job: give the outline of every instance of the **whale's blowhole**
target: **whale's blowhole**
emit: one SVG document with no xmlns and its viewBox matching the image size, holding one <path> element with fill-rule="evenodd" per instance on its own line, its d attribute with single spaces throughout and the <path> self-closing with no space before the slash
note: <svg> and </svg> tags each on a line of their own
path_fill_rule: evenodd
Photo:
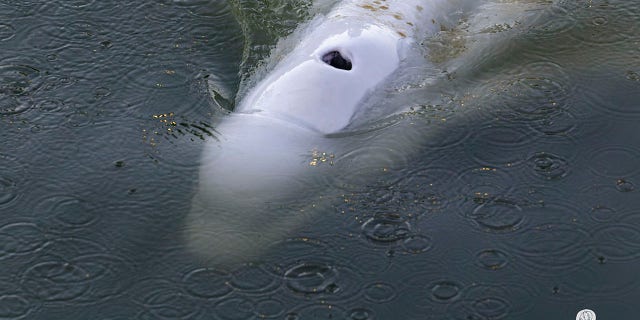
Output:
<svg viewBox="0 0 640 320">
<path fill-rule="evenodd" d="M 337 69 L 346 70 L 348 71 L 352 69 L 352 63 L 349 58 L 344 56 L 341 52 L 334 50 L 325 53 L 322 57 L 322 61 L 331 66 Z"/>
</svg>

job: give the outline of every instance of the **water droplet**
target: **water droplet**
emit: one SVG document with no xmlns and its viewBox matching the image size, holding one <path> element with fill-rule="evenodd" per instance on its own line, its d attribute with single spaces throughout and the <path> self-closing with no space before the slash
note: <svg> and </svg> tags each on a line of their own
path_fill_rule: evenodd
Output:
<svg viewBox="0 0 640 320">
<path fill-rule="evenodd" d="M 411 228 L 410 224 L 399 216 L 390 214 L 386 214 L 384 215 L 378 215 L 366 221 L 362 226 L 362 230 L 365 236 L 374 243 L 381 244 L 390 244 L 406 238 L 410 232 Z"/>
<path fill-rule="evenodd" d="M 530 157 L 529 161 L 535 172 L 539 176 L 546 179 L 551 180 L 556 180 L 561 179 L 567 176 L 568 172 L 568 165 L 567 161 L 563 158 L 557 155 L 543 152 L 539 152 Z"/>
<path fill-rule="evenodd" d="M 320 263 L 304 263 L 295 266 L 286 271 L 284 275 L 287 286 L 292 290 L 296 292 L 310 294 L 321 293 L 325 292 L 335 284 L 337 274 L 337 270 L 332 266 Z"/>
</svg>

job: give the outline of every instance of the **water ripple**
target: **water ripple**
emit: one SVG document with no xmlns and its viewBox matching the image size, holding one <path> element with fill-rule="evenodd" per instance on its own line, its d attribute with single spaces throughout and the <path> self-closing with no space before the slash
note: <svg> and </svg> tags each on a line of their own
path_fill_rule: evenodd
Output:
<svg viewBox="0 0 640 320">
<path fill-rule="evenodd" d="M 479 164 L 489 166 L 499 166 L 516 164 L 525 160 L 522 154 L 537 139 L 536 135 L 526 128 L 494 124 L 490 124 L 478 129 L 468 143 L 465 150 L 474 161 Z"/>
<path fill-rule="evenodd" d="M 550 223 L 552 224 L 543 224 L 528 228 L 517 234 L 517 239 L 510 244 L 517 253 L 518 260 L 518 264 L 528 268 L 534 274 L 542 275 L 559 274 L 564 274 L 569 273 L 581 267 L 584 262 L 588 259 L 588 247 L 585 245 L 590 238 L 589 234 L 578 225 L 574 224 Z"/>
<path fill-rule="evenodd" d="M 634 176 L 640 172 L 640 166 L 637 165 L 637 159 L 640 159 L 640 150 L 626 145 L 614 145 L 609 144 L 602 146 L 595 146 L 589 149 L 590 153 L 587 157 L 590 169 L 594 174 L 604 176 L 616 178 Z"/>
<path fill-rule="evenodd" d="M 502 269 L 508 264 L 510 259 L 509 255 L 505 252 L 501 250 L 497 249 L 485 249 L 485 250 L 478 252 L 476 256 L 476 265 L 484 269 L 493 271 Z"/>
<path fill-rule="evenodd" d="M 590 46 L 607 46 L 625 43 L 631 39 L 636 38 L 638 31 L 638 27 L 637 18 L 638 14 L 637 9 L 633 2 L 622 2 L 612 3 L 604 2 L 591 6 L 587 9 L 581 9 L 572 11 L 570 15 L 574 19 L 580 21 L 571 31 L 570 36 L 581 43 Z"/>
<path fill-rule="evenodd" d="M 12 39 L 15 35 L 16 31 L 14 26 L 13 28 L 13 25 L 5 23 L 0 23 L 0 42 L 5 41 Z"/>
<path fill-rule="evenodd" d="M 391 214 L 387 214 L 383 215 L 377 215 L 369 219 L 362 224 L 362 231 L 365 237 L 373 243 L 380 245 L 387 245 L 394 244 L 406 238 L 411 232 L 411 226 L 408 221 L 397 215 Z"/>
<path fill-rule="evenodd" d="M 514 232 L 522 228 L 525 221 L 525 217 L 522 208 L 519 204 L 512 200 L 500 198 L 495 198 L 488 201 L 485 201 L 477 206 L 468 216 L 468 218 L 472 219 L 483 231 L 491 233 L 505 233 Z"/>
<path fill-rule="evenodd" d="M 430 291 L 430 297 L 432 301 L 439 303 L 450 303 L 457 300 L 461 294 L 464 287 L 461 284 L 454 281 L 446 280 L 439 280 L 429 285 Z"/>
<path fill-rule="evenodd" d="M 0 93 L 4 95 L 13 96 L 24 96 L 32 94 L 39 88 L 42 83 L 42 76 L 41 72 L 37 67 L 27 64 L 16 62 L 2 61 L 0 65 Z"/>
<path fill-rule="evenodd" d="M 231 292 L 233 288 L 228 284 L 229 276 L 227 272 L 215 269 L 195 269 L 184 275 L 182 281 L 186 291 L 188 293 L 195 297 L 207 299 L 218 298 L 225 296 Z"/>
<path fill-rule="evenodd" d="M 341 306 L 337 305 L 321 303 L 311 304 L 301 306 L 290 312 L 283 318 L 286 320 L 312 320 L 335 319 L 348 319 L 348 311 Z"/>
<path fill-rule="evenodd" d="M 23 275 L 22 286 L 35 297 L 44 301 L 71 301 L 81 297 L 89 288 L 88 284 L 84 281 L 88 275 L 87 271 L 73 264 L 62 261 L 46 261 L 34 265 L 27 269 Z"/>
<path fill-rule="evenodd" d="M 630 215 L 621 220 L 619 223 L 608 223 L 594 229 L 591 234 L 593 238 L 592 245 L 595 252 L 600 262 L 611 261 L 621 261 L 634 260 L 640 258 L 640 217 L 634 215 Z"/>
<path fill-rule="evenodd" d="M 46 244 L 47 239 L 43 230 L 33 223 L 21 222 L 11 223 L 0 227 L 0 259 L 6 258 L 16 255 L 22 255 L 33 254 L 42 248 Z"/>
<path fill-rule="evenodd" d="M 465 320 L 472 319 L 501 319 L 507 317 L 515 317 L 525 314 L 533 307 L 534 298 L 538 294 L 530 287 L 524 288 L 512 283 L 505 283 L 500 285 L 480 284 L 473 284 L 465 288 L 461 298 L 448 306 L 447 311 L 455 319 Z"/>
<path fill-rule="evenodd" d="M 68 195 L 49 195 L 44 199 L 39 200 L 35 212 L 43 217 L 47 222 L 47 226 L 58 231 L 62 230 L 82 228 L 86 227 L 98 221 L 99 217 L 96 213 L 95 208 L 93 208 L 86 202 L 74 196 Z"/>
<path fill-rule="evenodd" d="M 337 279 L 337 271 L 333 266 L 320 263 L 304 263 L 292 267 L 285 272 L 284 275 L 287 287 L 295 292 L 306 294 L 331 293 L 337 289 L 338 287 L 336 283 Z"/>
<path fill-rule="evenodd" d="M 537 176 L 547 180 L 558 180 L 566 177 L 569 173 L 569 164 L 567 160 L 560 156 L 552 153 L 538 152 L 529 157 L 528 161 Z"/>
<path fill-rule="evenodd" d="M 363 288 L 365 300 L 378 304 L 387 303 L 397 298 L 398 294 L 398 290 L 392 285 L 387 283 L 381 282 L 375 282 L 368 285 Z"/>
<path fill-rule="evenodd" d="M 201 306 L 188 295 L 183 294 L 177 284 L 163 279 L 153 278 L 146 278 L 138 281 L 133 294 L 134 300 L 144 311 L 139 319 L 193 319 L 203 312 Z"/>
<path fill-rule="evenodd" d="M 215 313 L 220 319 L 227 320 L 239 320 L 250 319 L 255 312 L 255 307 L 252 301 L 246 298 L 242 297 L 231 297 L 222 300 L 215 305 Z"/>
<path fill-rule="evenodd" d="M 17 294 L 0 294 L 0 318 L 5 319 L 20 319 L 24 318 L 33 310 L 34 306 L 28 299 L 21 295 Z"/>
<path fill-rule="evenodd" d="M 75 238 L 64 238 L 51 241 L 44 245 L 40 255 L 33 266 L 27 269 L 21 276 L 21 286 L 36 298 L 42 301 L 63 301 L 79 303 L 93 303 L 113 298 L 126 291 L 130 284 L 128 276 L 132 274 L 134 266 L 132 262 L 116 255 L 107 253 L 107 249 L 92 241 Z"/>
<path fill-rule="evenodd" d="M 282 319 L 282 315 L 285 313 L 286 309 L 284 302 L 279 300 L 276 298 L 266 298 L 268 299 L 261 300 L 255 303 L 254 314 L 257 317 L 261 319 Z"/>
<path fill-rule="evenodd" d="M 21 164 L 12 156 L 0 153 L 0 208 L 9 205 L 20 196 L 19 189 L 23 181 L 22 176 L 24 172 Z"/>
<path fill-rule="evenodd" d="M 265 295 L 278 289 L 281 284 L 279 279 L 269 270 L 265 266 L 252 264 L 248 264 L 236 269 L 231 273 L 230 278 L 229 285 L 240 292 L 251 294 Z"/>
</svg>

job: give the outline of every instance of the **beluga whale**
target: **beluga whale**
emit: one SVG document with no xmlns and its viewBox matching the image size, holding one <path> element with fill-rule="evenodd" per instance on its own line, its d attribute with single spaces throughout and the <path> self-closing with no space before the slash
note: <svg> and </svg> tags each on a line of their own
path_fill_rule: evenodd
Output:
<svg viewBox="0 0 640 320">
<path fill-rule="evenodd" d="M 259 258 L 270 246 L 288 237 L 293 231 L 309 222 L 311 217 L 326 209 L 330 191 L 345 182 L 340 173 L 365 167 L 380 168 L 392 165 L 394 152 L 409 152 L 410 147 L 400 150 L 393 147 L 399 138 L 387 135 L 371 138 L 354 138 L 348 134 L 362 117 L 384 117 L 398 111 L 396 106 L 379 102 L 391 96 L 395 86 L 425 72 L 429 68 L 423 42 L 441 31 L 445 25 L 477 5 L 479 1 L 431 0 L 346 0 L 335 3 L 327 12 L 320 13 L 293 33 L 295 43 L 286 54 L 270 57 L 277 61 L 269 72 L 242 96 L 233 113 L 215 120 L 216 138 L 206 142 L 200 165 L 198 185 L 183 230 L 186 247 L 194 254 L 212 263 L 233 264 Z M 369 150 L 393 150 L 382 155 L 375 152 L 353 155 L 359 152 L 355 144 L 369 144 Z"/>
</svg>

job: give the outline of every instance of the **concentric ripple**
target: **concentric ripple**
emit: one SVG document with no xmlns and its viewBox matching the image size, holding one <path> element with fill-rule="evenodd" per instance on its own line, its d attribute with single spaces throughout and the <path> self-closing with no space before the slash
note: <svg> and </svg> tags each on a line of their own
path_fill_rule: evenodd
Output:
<svg viewBox="0 0 640 320">
<path fill-rule="evenodd" d="M 387 283 L 381 282 L 377 282 L 370 284 L 364 288 L 364 295 L 365 299 L 371 302 L 378 303 L 387 303 L 397 298 L 398 294 L 398 290 L 392 285 Z"/>
<path fill-rule="evenodd" d="M 37 67 L 27 64 L 22 64 L 16 63 L 14 64 L 6 64 L 0 65 L 0 93 L 4 95 L 15 96 L 22 96 L 31 94 L 38 89 L 42 82 L 42 77 L 41 72 Z"/>
<path fill-rule="evenodd" d="M 333 266 L 320 263 L 304 263 L 292 267 L 285 272 L 284 275 L 287 287 L 295 292 L 306 294 L 331 293 L 338 288 L 336 283 L 337 279 L 337 271 Z"/>
<path fill-rule="evenodd" d="M 589 161 L 589 165 L 593 173 L 598 175 L 616 178 L 633 176 L 640 172 L 640 166 L 638 166 L 638 159 L 640 159 L 640 152 L 638 149 L 625 145 L 608 145 L 597 147 L 590 149 L 590 154 L 586 157 Z"/>
<path fill-rule="evenodd" d="M 459 300 L 449 305 L 447 309 L 447 314 L 451 315 L 454 319 L 466 320 L 471 319 L 503 319 L 507 317 L 517 317 L 526 313 L 531 310 L 536 292 L 529 287 L 525 288 L 513 283 L 505 283 L 500 285 L 480 284 L 474 284 L 464 289 L 462 296 Z"/>
<path fill-rule="evenodd" d="M 93 303 L 113 298 L 122 293 L 129 287 L 131 279 L 126 276 L 133 273 L 134 266 L 132 262 L 113 254 L 108 254 L 106 249 L 97 243 L 87 240 L 72 238 L 63 238 L 48 242 L 43 248 L 34 265 L 27 269 L 21 276 L 21 286 L 40 301 L 49 302 L 58 302 Z"/>
<path fill-rule="evenodd" d="M 229 285 L 237 290 L 247 293 L 264 295 L 277 289 L 280 287 L 280 281 L 274 274 L 261 265 L 248 264 L 240 268 L 236 269 L 231 273 L 230 278 Z"/>
<path fill-rule="evenodd" d="M 22 319 L 32 310 L 34 306 L 24 297 L 20 295 L 16 294 L 2 294 L 0 297 L 0 318 L 7 319 Z"/>
<path fill-rule="evenodd" d="M 534 226 L 516 234 L 516 238 L 511 245 L 516 251 L 518 255 L 518 265 L 526 266 L 532 273 L 540 275 L 555 275 L 567 273 L 577 269 L 589 258 L 588 247 L 585 245 L 591 238 L 587 232 L 582 229 L 577 225 L 569 224 L 555 224 L 551 223 Z M 544 208 L 548 215 L 553 213 L 566 216 L 566 212 L 556 211 L 552 208 Z"/>
<path fill-rule="evenodd" d="M 393 244 L 408 237 L 411 231 L 411 225 L 401 217 L 396 215 L 388 214 L 386 215 L 378 215 L 369 219 L 362 224 L 362 231 L 367 239 L 376 244 L 382 244 L 384 245 Z"/>
<path fill-rule="evenodd" d="M 51 227 L 56 226 L 61 230 L 65 230 L 71 228 L 81 228 L 86 227 L 98 221 L 99 217 L 96 212 L 95 208 L 93 208 L 86 202 L 76 197 L 67 195 L 51 195 L 44 199 L 39 201 L 35 211 L 45 219 L 50 220 L 48 225 Z"/>
<path fill-rule="evenodd" d="M 572 30 L 570 34 L 573 38 L 585 44 L 592 46 L 601 46 L 619 44 L 623 44 L 630 39 L 636 37 L 638 30 L 637 18 L 638 14 L 637 6 L 632 2 L 619 1 L 615 3 L 604 2 L 592 6 L 573 11 L 571 15 L 579 22 Z"/>
<path fill-rule="evenodd" d="M 23 255 L 35 253 L 37 251 L 45 244 L 47 240 L 44 231 L 34 223 L 21 222 L 4 225 L 0 229 L 0 259 L 16 255 Z"/>
<path fill-rule="evenodd" d="M 229 276 L 228 273 L 214 269 L 196 269 L 184 275 L 182 280 L 187 292 L 195 297 L 209 299 L 223 297 L 232 291 L 231 287 L 228 283 Z"/>
<path fill-rule="evenodd" d="M 496 249 L 487 249 L 479 252 L 476 256 L 476 265 L 477 265 L 484 269 L 493 271 L 501 269 L 505 267 L 509 262 L 509 255 L 503 251 Z"/>
<path fill-rule="evenodd" d="M 474 221 L 478 226 L 486 232 L 493 233 L 505 233 L 517 231 L 521 228 L 525 220 L 522 208 L 514 201 L 507 199 L 495 198 L 478 205 L 468 217 Z"/>
<path fill-rule="evenodd" d="M 567 160 L 560 156 L 552 153 L 538 152 L 529 157 L 528 161 L 535 173 L 535 175 L 547 180 L 558 180 L 566 177 L 569 173 L 569 165 Z"/>
</svg>

